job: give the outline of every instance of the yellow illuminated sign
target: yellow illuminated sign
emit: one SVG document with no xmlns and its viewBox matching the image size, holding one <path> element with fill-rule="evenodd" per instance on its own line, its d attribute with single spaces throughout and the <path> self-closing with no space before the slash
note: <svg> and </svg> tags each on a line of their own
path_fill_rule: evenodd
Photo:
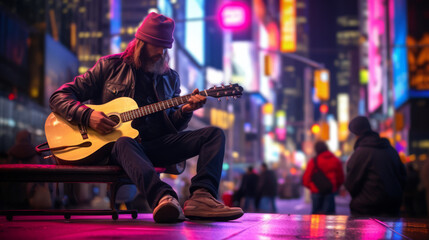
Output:
<svg viewBox="0 0 429 240">
<path fill-rule="evenodd" d="M 264 58 L 264 72 L 266 76 L 271 76 L 273 67 L 272 68 L 273 63 L 270 55 L 265 55 Z"/>
<path fill-rule="evenodd" d="M 225 111 L 213 108 L 210 111 L 210 121 L 211 125 L 216 126 L 223 129 L 228 129 L 232 127 L 235 120 L 235 115 L 231 113 L 229 113 Z"/>
<path fill-rule="evenodd" d="M 280 21 L 281 41 L 280 48 L 281 52 L 296 52 L 296 0 L 280 0 Z"/>
<path fill-rule="evenodd" d="M 348 122 L 340 122 L 339 125 L 338 137 L 339 141 L 343 141 L 347 140 L 348 134 Z"/>
<path fill-rule="evenodd" d="M 322 122 L 320 128 L 320 136 L 321 140 L 328 141 L 330 138 L 329 128 L 329 124 L 326 122 Z"/>
<path fill-rule="evenodd" d="M 349 133 L 348 128 L 350 112 L 349 109 L 349 95 L 344 93 L 339 93 L 337 96 L 337 107 L 338 125 L 339 123 L 338 130 L 338 137 L 339 141 L 346 141 L 348 137 Z"/>
<path fill-rule="evenodd" d="M 326 69 L 320 69 L 314 71 L 314 82 L 316 91 L 316 95 L 320 100 L 325 101 L 329 100 L 330 94 L 329 86 L 330 88 L 329 79 L 329 71 Z"/>
<path fill-rule="evenodd" d="M 274 110 L 274 107 L 272 103 L 267 103 L 263 105 L 262 110 L 262 111 L 264 115 L 268 114 L 272 114 Z"/>
</svg>

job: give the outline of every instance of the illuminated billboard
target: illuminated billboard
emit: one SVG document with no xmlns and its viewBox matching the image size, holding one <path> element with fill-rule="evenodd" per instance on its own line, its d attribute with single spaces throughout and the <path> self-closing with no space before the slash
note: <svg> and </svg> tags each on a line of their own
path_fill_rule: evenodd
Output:
<svg viewBox="0 0 429 240">
<path fill-rule="evenodd" d="M 121 40 L 120 34 L 121 22 L 121 0 L 111 0 L 109 1 L 110 7 L 110 33 L 112 37 L 111 36 L 110 45 L 110 53 L 113 54 L 120 53 L 121 51 L 121 46 L 120 48 Z"/>
<path fill-rule="evenodd" d="M 231 79 L 232 83 L 239 83 L 247 91 L 258 91 L 258 86 L 256 76 L 254 63 L 253 59 L 255 58 L 254 53 L 254 48 L 251 42 L 245 41 L 232 42 L 232 75 Z"/>
<path fill-rule="evenodd" d="M 281 41 L 280 48 L 281 52 L 296 52 L 296 0 L 280 0 L 280 23 Z"/>
<path fill-rule="evenodd" d="M 204 60 L 204 44 L 205 40 L 204 37 L 205 23 L 203 20 L 205 14 L 204 11 L 204 1 L 200 0 L 186 0 L 186 19 L 202 19 L 200 20 L 190 21 L 186 21 L 185 26 L 185 47 L 200 65 L 204 65 L 205 61 Z"/>
<path fill-rule="evenodd" d="M 407 13 L 406 0 L 394 0 L 394 42 L 392 54 L 393 75 L 394 95 L 394 104 L 395 108 L 399 107 L 407 101 L 409 97 L 409 83 L 407 53 L 406 43 L 407 33 Z"/>
<path fill-rule="evenodd" d="M 338 126 L 338 137 L 339 141 L 345 141 L 347 138 L 349 133 L 348 126 L 350 117 L 349 108 L 350 101 L 349 94 L 343 93 L 341 93 L 337 95 L 337 106 Z"/>
<path fill-rule="evenodd" d="M 368 0 L 368 59 L 369 63 L 368 65 L 369 71 L 368 94 L 368 111 L 373 112 L 379 108 L 383 102 L 382 87 L 383 77 L 386 77 L 383 75 L 382 60 L 382 42 L 384 38 L 385 30 L 384 15 L 385 9 L 384 4 L 384 0 Z"/>
</svg>

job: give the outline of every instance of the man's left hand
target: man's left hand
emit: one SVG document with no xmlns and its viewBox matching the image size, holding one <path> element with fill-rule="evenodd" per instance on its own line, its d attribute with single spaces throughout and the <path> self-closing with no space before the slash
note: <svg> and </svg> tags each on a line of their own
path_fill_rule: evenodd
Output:
<svg viewBox="0 0 429 240">
<path fill-rule="evenodd" d="M 196 89 L 192 92 L 195 95 L 192 95 L 188 101 L 188 103 L 182 106 L 182 111 L 186 113 L 192 112 L 202 107 L 206 102 L 206 97 L 199 94 L 198 95 L 199 91 L 200 90 Z"/>
</svg>

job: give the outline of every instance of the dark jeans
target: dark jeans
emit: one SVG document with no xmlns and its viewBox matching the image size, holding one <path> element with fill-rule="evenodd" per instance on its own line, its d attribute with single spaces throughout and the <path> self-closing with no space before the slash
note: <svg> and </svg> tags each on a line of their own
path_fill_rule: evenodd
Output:
<svg viewBox="0 0 429 240">
<path fill-rule="evenodd" d="M 264 212 L 277 213 L 277 210 L 275 196 L 263 196 L 260 198 L 259 207 L 259 212 Z"/>
<path fill-rule="evenodd" d="M 152 209 L 155 208 L 161 197 L 167 193 L 177 198 L 177 195 L 169 185 L 160 180 L 159 175 L 155 170 L 153 166 L 162 167 L 178 163 L 195 156 L 199 155 L 197 166 L 197 173 L 191 180 L 190 193 L 199 188 L 206 188 L 213 196 L 217 196 L 221 174 L 225 147 L 225 137 L 224 133 L 221 129 L 214 127 L 208 127 L 197 130 L 180 132 L 176 134 L 169 134 L 151 141 L 139 143 L 134 139 L 127 137 L 122 137 L 117 140 L 113 147 L 111 157 L 111 161 L 120 165 L 125 171 L 140 191 L 145 195 L 148 202 Z"/>
<path fill-rule="evenodd" d="M 335 206 L 335 195 L 334 193 L 326 194 L 313 193 L 311 194 L 312 202 L 312 214 L 335 214 L 336 211 Z"/>
</svg>

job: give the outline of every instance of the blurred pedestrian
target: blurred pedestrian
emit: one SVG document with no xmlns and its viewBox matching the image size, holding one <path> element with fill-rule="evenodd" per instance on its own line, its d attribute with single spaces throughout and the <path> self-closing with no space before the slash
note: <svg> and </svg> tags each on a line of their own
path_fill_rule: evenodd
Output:
<svg viewBox="0 0 429 240">
<path fill-rule="evenodd" d="M 400 207 L 402 202 L 402 198 L 406 177 L 406 173 L 405 168 L 396 150 L 390 144 L 388 140 L 379 136 L 379 134 L 373 131 L 367 118 L 362 116 L 358 116 L 351 121 L 349 125 L 349 131 L 356 135 L 357 139 L 354 146 L 354 151 L 347 163 L 347 174 L 345 184 L 346 189 L 350 192 L 352 199 L 350 205 L 351 215 L 380 216 L 398 216 L 400 212 Z"/>
<path fill-rule="evenodd" d="M 244 205 L 243 210 L 246 212 L 253 211 L 257 211 L 258 208 L 256 204 L 256 193 L 257 195 L 256 189 L 258 185 L 258 176 L 254 170 L 253 166 L 248 166 L 247 171 L 247 172 L 243 174 L 242 179 L 242 181 L 239 189 L 240 197 L 241 195 L 244 199 Z"/>
<path fill-rule="evenodd" d="M 321 141 L 317 141 L 314 146 L 316 154 L 316 156 L 310 160 L 304 173 L 303 178 L 303 182 L 304 186 L 310 189 L 312 202 L 312 214 L 336 214 L 335 201 L 335 194 L 339 189 L 339 188 L 344 182 L 344 174 L 341 162 L 334 154 L 329 151 L 325 142 Z M 320 180 L 314 176 L 319 173 L 324 173 L 326 184 L 328 187 L 325 191 L 322 187 L 318 187 L 318 184 L 322 183 L 324 179 Z"/>
<path fill-rule="evenodd" d="M 31 136 L 30 132 L 26 130 L 21 130 L 16 134 L 15 143 L 8 151 L 8 163 L 11 164 L 40 164 L 41 160 L 41 156 L 36 152 L 35 147 L 32 143 Z"/>
<path fill-rule="evenodd" d="M 259 177 L 258 189 L 257 193 L 260 198 L 259 203 L 259 211 L 263 212 L 267 212 L 276 213 L 277 211 L 275 199 L 277 194 L 277 179 L 276 175 L 274 171 L 269 169 L 266 163 L 261 164 L 261 171 Z"/>
<path fill-rule="evenodd" d="M 403 217 L 421 217 L 426 216 L 426 208 L 425 193 L 421 179 L 421 176 L 424 180 L 425 176 L 422 173 L 424 161 L 411 161 L 406 163 L 405 162 L 406 176 L 406 181 L 403 194 L 403 204 L 404 208 Z"/>
<path fill-rule="evenodd" d="M 51 196 L 52 188 L 46 183 L 30 183 L 8 182 L 2 184 L 1 191 L 1 205 L 6 209 L 25 209 L 29 208 L 38 209 L 52 208 L 52 201 Z M 15 143 L 8 151 L 8 159 L 6 163 L 11 164 L 38 164 L 42 163 L 42 158 L 36 151 L 31 139 L 31 133 L 26 130 L 21 130 L 16 134 Z"/>
<path fill-rule="evenodd" d="M 421 170 L 420 171 L 420 180 L 419 189 L 423 191 L 424 191 L 426 204 L 426 213 L 428 217 L 429 215 L 429 153 L 427 154 L 426 155 L 426 161 L 425 159 Z"/>
</svg>

